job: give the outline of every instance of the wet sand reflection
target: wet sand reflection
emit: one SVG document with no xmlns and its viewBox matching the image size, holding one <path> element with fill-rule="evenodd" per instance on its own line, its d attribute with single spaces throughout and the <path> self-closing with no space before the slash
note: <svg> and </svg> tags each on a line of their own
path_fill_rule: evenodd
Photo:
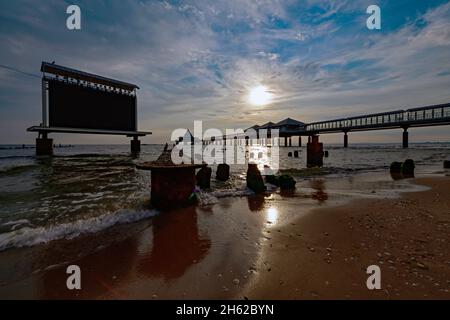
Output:
<svg viewBox="0 0 450 320">
<path fill-rule="evenodd" d="M 127 292 L 121 288 L 123 283 L 128 283 L 134 279 L 139 278 L 157 279 L 162 277 L 165 281 L 174 280 L 183 276 L 189 267 L 199 262 L 208 254 L 211 244 L 208 238 L 200 235 L 197 223 L 197 213 L 195 207 L 191 207 L 164 213 L 152 219 L 152 227 L 146 230 L 139 235 L 135 234 L 127 239 L 113 244 L 66 265 L 43 272 L 41 280 L 41 299 L 85 299 L 104 296 L 119 299 L 127 298 Z M 80 266 L 82 273 L 82 290 L 67 290 L 66 283 L 67 276 L 66 271 L 67 266 L 72 264 Z M 82 243 L 89 240 L 87 236 L 76 241 L 82 250 Z M 99 241 L 99 238 L 91 240 Z M 150 242 L 148 247 L 146 242 Z"/>
<path fill-rule="evenodd" d="M 325 181 L 321 179 L 314 179 L 309 181 L 310 187 L 317 191 L 311 193 L 311 197 L 316 200 L 320 205 L 328 200 L 328 194 L 325 190 Z"/>
<path fill-rule="evenodd" d="M 149 254 L 140 259 L 137 270 L 140 275 L 144 275 L 148 277 L 163 277 L 166 281 L 181 277 L 191 265 L 195 264 L 202 260 L 207 254 L 210 248 L 211 244 L 210 240 L 205 236 L 200 236 L 197 221 L 197 213 L 195 207 L 191 207 L 180 210 L 176 210 L 168 212 L 154 218 L 153 223 L 153 248 Z"/>
</svg>

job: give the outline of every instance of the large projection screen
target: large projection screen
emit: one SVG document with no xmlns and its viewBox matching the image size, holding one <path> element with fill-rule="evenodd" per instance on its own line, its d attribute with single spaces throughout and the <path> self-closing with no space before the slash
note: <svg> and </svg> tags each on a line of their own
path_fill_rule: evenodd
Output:
<svg viewBox="0 0 450 320">
<path fill-rule="evenodd" d="M 49 125 L 52 127 L 94 129 L 121 131 L 136 131 L 136 97 L 131 95 L 105 91 L 98 89 L 81 85 L 55 80 L 49 80 Z"/>
</svg>

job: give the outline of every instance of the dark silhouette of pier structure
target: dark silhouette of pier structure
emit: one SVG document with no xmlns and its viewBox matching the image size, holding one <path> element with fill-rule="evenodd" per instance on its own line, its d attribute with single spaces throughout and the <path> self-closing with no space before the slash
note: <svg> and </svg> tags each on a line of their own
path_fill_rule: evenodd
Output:
<svg viewBox="0 0 450 320">
<path fill-rule="evenodd" d="M 416 127 L 426 127 L 446 125 L 450 125 L 450 103 L 402 110 L 357 116 L 310 123 L 307 124 L 293 119 L 288 118 L 277 123 L 269 122 L 260 126 L 256 125 L 244 130 L 244 134 L 238 134 L 231 136 L 215 137 L 211 140 L 205 141 L 205 144 L 216 143 L 221 143 L 226 144 L 227 139 L 233 141 L 239 145 L 247 145 L 251 144 L 251 139 L 255 138 L 261 143 L 272 144 L 270 131 L 274 129 L 278 129 L 278 137 L 284 142 L 284 146 L 292 147 L 292 138 L 298 137 L 298 147 L 302 144 L 302 136 L 308 137 L 308 141 L 311 142 L 311 138 L 321 134 L 344 133 L 343 147 L 347 148 L 349 144 L 348 134 L 351 132 L 396 129 L 402 129 L 402 144 L 403 148 L 408 148 L 409 140 L 409 134 L 408 129 Z M 247 135 L 248 132 L 256 132 L 256 137 Z M 260 141 L 260 137 L 269 140 L 267 141 Z M 260 133 L 264 130 L 264 134 Z"/>
</svg>

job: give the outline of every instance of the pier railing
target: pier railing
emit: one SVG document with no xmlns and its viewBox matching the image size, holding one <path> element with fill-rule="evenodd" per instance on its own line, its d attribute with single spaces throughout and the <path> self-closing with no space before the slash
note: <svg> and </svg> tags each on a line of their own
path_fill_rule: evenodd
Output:
<svg viewBox="0 0 450 320">
<path fill-rule="evenodd" d="M 402 128 L 450 124 L 450 103 L 443 104 L 403 110 L 359 116 L 311 123 L 305 125 L 305 131 L 309 133 L 326 133 L 352 131 L 373 130 L 396 128 Z"/>
</svg>

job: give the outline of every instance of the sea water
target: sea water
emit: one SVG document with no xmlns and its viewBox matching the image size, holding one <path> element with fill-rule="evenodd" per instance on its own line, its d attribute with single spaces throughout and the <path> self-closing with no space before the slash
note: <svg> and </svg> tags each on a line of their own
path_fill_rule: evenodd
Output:
<svg viewBox="0 0 450 320">
<path fill-rule="evenodd" d="M 135 169 L 135 163 L 155 160 L 163 149 L 164 145 L 143 145 L 141 154 L 136 157 L 129 153 L 129 145 L 78 145 L 67 147 L 55 148 L 55 156 L 50 158 L 35 158 L 33 146 L 0 145 L 0 251 L 15 247 L 31 246 L 59 239 L 71 239 L 85 233 L 94 233 L 120 223 L 127 223 L 149 218 L 160 213 L 150 206 L 150 172 Z M 389 175 L 389 164 L 394 161 L 403 161 L 408 158 L 415 159 L 417 175 L 448 174 L 442 167 L 443 160 L 450 158 L 450 143 L 425 143 L 421 144 L 410 144 L 410 148 L 404 149 L 394 144 L 356 144 L 347 149 L 336 145 L 326 145 L 325 150 L 329 151 L 329 157 L 324 159 L 324 169 L 306 169 L 306 147 L 279 147 L 279 167 L 294 176 L 298 183 L 294 197 L 298 196 L 307 205 L 320 205 L 334 199 L 358 196 L 392 196 L 392 190 L 403 190 L 414 188 L 406 181 L 393 181 Z M 213 166 L 212 190 L 200 193 L 201 205 L 214 205 L 218 198 L 251 195 L 245 184 L 246 165 L 231 165 L 231 179 L 227 182 L 214 181 L 215 166 Z M 288 152 L 299 151 L 299 158 L 288 157 Z M 277 191 L 270 185 L 269 190 Z"/>
</svg>

